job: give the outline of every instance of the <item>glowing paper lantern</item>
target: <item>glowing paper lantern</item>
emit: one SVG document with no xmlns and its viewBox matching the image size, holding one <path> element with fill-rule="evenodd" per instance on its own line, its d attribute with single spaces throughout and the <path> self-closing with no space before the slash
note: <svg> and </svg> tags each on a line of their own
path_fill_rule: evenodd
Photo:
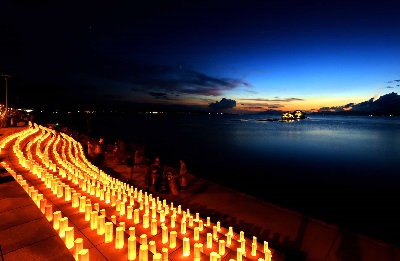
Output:
<svg viewBox="0 0 400 261">
<path fill-rule="evenodd" d="M 263 248 L 264 253 L 268 250 L 269 250 L 268 246 L 268 242 L 266 241 L 264 241 L 264 250 Z"/>
<path fill-rule="evenodd" d="M 228 233 L 227 235 L 227 239 L 226 244 L 228 247 L 231 245 L 232 241 L 232 235 Z"/>
<path fill-rule="evenodd" d="M 171 228 L 175 228 L 175 227 L 176 223 L 175 225 L 176 216 L 174 215 L 172 215 L 170 220 L 170 224 Z"/>
<path fill-rule="evenodd" d="M 83 212 L 81 213 L 85 212 L 86 202 L 86 196 L 82 196 L 80 197 L 79 208 L 79 212 Z"/>
<path fill-rule="evenodd" d="M 134 224 L 138 224 L 140 222 L 139 217 L 139 209 L 135 209 L 134 212 Z"/>
<path fill-rule="evenodd" d="M 240 242 L 243 255 L 245 255 L 246 257 L 245 244 L 246 242 L 244 238 L 243 240 L 239 240 Z"/>
<path fill-rule="evenodd" d="M 157 219 L 153 218 L 151 221 L 151 233 L 152 235 L 156 235 L 158 233 L 157 229 L 158 231 L 157 226 Z"/>
<path fill-rule="evenodd" d="M 195 243 L 194 246 L 194 261 L 200 261 L 202 246 L 202 244 L 200 243 Z"/>
<path fill-rule="evenodd" d="M 266 252 L 265 250 L 265 260 L 267 261 L 271 261 L 272 257 L 272 256 L 271 252 L 268 248 Z"/>
<path fill-rule="evenodd" d="M 147 245 L 147 235 L 146 234 L 142 234 L 140 237 L 140 239 L 139 243 L 142 245 Z"/>
<path fill-rule="evenodd" d="M 213 226 L 213 239 L 217 241 L 218 239 L 218 237 L 217 226 Z"/>
<path fill-rule="evenodd" d="M 254 256 L 256 256 L 257 245 L 258 244 L 253 242 L 252 245 L 251 255 Z"/>
<path fill-rule="evenodd" d="M 65 195 L 64 200 L 68 202 L 69 201 L 71 200 L 71 188 L 68 186 L 66 186 L 65 189 Z"/>
<path fill-rule="evenodd" d="M 97 217 L 97 235 L 103 235 L 105 232 L 105 215 L 101 215 Z"/>
<path fill-rule="evenodd" d="M 168 261 L 169 260 L 168 257 L 168 248 L 164 248 L 166 247 L 162 248 L 162 261 Z"/>
<path fill-rule="evenodd" d="M 81 261 L 89 261 L 89 250 L 87 249 L 83 249 L 79 251 L 78 256 L 78 260 Z"/>
<path fill-rule="evenodd" d="M 127 205 L 127 219 L 132 219 L 133 213 L 133 208 L 130 204 L 128 207 Z"/>
<path fill-rule="evenodd" d="M 98 214 L 98 212 L 96 211 L 92 211 L 90 215 L 90 226 L 91 230 L 93 230 L 97 229 L 97 224 L 98 218 L 97 220 Z"/>
<path fill-rule="evenodd" d="M 74 227 L 67 227 L 65 231 L 65 242 L 66 246 L 68 249 L 72 249 L 74 246 Z"/>
<path fill-rule="evenodd" d="M 207 233 L 207 248 L 212 248 L 212 233 Z"/>
<path fill-rule="evenodd" d="M 60 220 L 62 216 L 61 211 L 55 211 L 53 214 L 53 228 L 56 230 L 58 230 L 60 226 Z"/>
<path fill-rule="evenodd" d="M 193 216 L 189 216 L 189 227 L 193 227 Z"/>
<path fill-rule="evenodd" d="M 139 261 L 148 261 L 148 245 L 146 244 L 142 244 L 140 245 L 139 254 Z"/>
<path fill-rule="evenodd" d="M 61 238 L 65 237 L 65 231 L 68 226 L 68 217 L 62 217 L 60 220 L 60 224 L 59 235 Z"/>
<path fill-rule="evenodd" d="M 161 261 L 162 256 L 161 253 L 154 253 L 153 256 L 153 261 Z"/>
<path fill-rule="evenodd" d="M 117 227 L 116 230 L 116 235 L 115 248 L 118 249 L 122 249 L 124 246 L 124 228 L 122 227 Z"/>
<path fill-rule="evenodd" d="M 177 233 L 176 231 L 171 231 L 170 234 L 170 238 L 169 240 L 170 244 L 170 248 L 172 248 L 172 249 L 176 247 L 176 243 Z"/>
<path fill-rule="evenodd" d="M 83 248 L 83 239 L 81 238 L 77 238 L 76 240 L 75 238 L 74 247 L 74 256 L 76 260 L 80 260 L 78 258 L 78 254 Z"/>
<path fill-rule="evenodd" d="M 143 214 L 143 228 L 149 228 L 149 214 L 145 214 L 147 213 Z"/>
<path fill-rule="evenodd" d="M 129 236 L 131 237 L 135 237 L 135 227 L 130 227 L 129 230 Z"/>
<path fill-rule="evenodd" d="M 150 252 L 154 254 L 155 252 L 156 254 L 156 248 L 155 241 L 151 240 L 151 242 L 150 240 L 148 244 L 149 250 Z"/>
<path fill-rule="evenodd" d="M 165 212 L 166 211 L 162 210 L 160 212 L 160 222 L 163 222 L 161 223 L 165 222 Z"/>
<path fill-rule="evenodd" d="M 112 242 L 113 238 L 113 223 L 111 222 L 106 222 L 105 225 L 105 243 L 109 243 Z"/>
<path fill-rule="evenodd" d="M 225 254 L 225 242 L 224 240 L 220 240 L 219 243 L 219 252 L 218 252 L 221 256 Z"/>
<path fill-rule="evenodd" d="M 203 224 L 203 220 L 199 220 L 198 224 L 199 230 L 199 231 L 203 231 L 204 228 Z"/>
<path fill-rule="evenodd" d="M 40 203 L 43 198 L 44 198 L 43 194 L 38 194 L 37 197 L 36 205 L 40 208 Z"/>
<path fill-rule="evenodd" d="M 110 219 L 113 224 L 116 224 L 117 222 L 116 215 L 111 215 Z"/>
<path fill-rule="evenodd" d="M 80 196 L 79 195 L 81 194 L 77 193 L 73 193 L 72 196 L 72 207 L 75 208 L 79 207 L 79 198 Z"/>
<path fill-rule="evenodd" d="M 43 214 L 45 214 L 45 208 L 47 204 L 47 199 L 41 199 L 40 202 L 40 209 Z"/>
<path fill-rule="evenodd" d="M 182 235 L 186 234 L 186 223 L 183 219 L 181 222 L 181 234 L 184 234 Z"/>
<path fill-rule="evenodd" d="M 136 259 L 136 237 L 134 236 L 130 236 L 128 239 L 128 260 L 131 261 Z"/>
<path fill-rule="evenodd" d="M 51 222 L 53 220 L 53 216 L 52 205 L 46 205 L 45 208 L 45 215 L 47 219 L 47 220 Z"/>
<path fill-rule="evenodd" d="M 162 244 L 164 244 L 168 243 L 168 227 L 164 225 L 163 227 L 162 225 Z"/>
<path fill-rule="evenodd" d="M 194 236 L 193 237 L 194 241 L 198 241 L 199 239 L 199 227 L 195 227 L 194 230 Z"/>
<path fill-rule="evenodd" d="M 188 256 L 190 255 L 190 243 L 189 238 L 185 237 L 183 239 L 183 256 L 187 257 Z"/>
<path fill-rule="evenodd" d="M 85 207 L 85 221 L 90 221 L 90 217 L 92 212 L 92 205 L 90 204 L 86 204 Z"/>
<path fill-rule="evenodd" d="M 217 261 L 218 259 L 219 254 L 216 252 L 211 252 L 210 255 L 210 261 Z"/>
<path fill-rule="evenodd" d="M 242 254 L 242 249 L 241 248 L 237 248 L 237 256 L 236 261 L 242 261 L 243 253 Z"/>
</svg>

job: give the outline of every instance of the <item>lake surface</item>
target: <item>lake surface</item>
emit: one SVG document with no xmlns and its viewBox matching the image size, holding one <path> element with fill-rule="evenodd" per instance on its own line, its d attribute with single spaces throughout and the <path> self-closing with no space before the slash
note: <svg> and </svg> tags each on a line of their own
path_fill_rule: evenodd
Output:
<svg viewBox="0 0 400 261">
<path fill-rule="evenodd" d="M 399 245 L 400 238 L 395 231 L 400 231 L 399 189 L 400 135 L 400 117 L 336 116 L 309 115 L 308 119 L 293 122 L 267 121 L 258 121 L 266 116 L 254 115 L 158 115 L 100 116 L 90 115 L 90 125 L 93 136 L 107 136 L 109 140 L 122 139 L 128 144 L 132 142 L 143 144 L 149 157 L 159 156 L 165 164 L 178 167 L 180 158 L 186 161 L 190 172 L 194 174 L 310 216 L 330 222 L 351 230 L 364 233 Z M 89 122 L 81 121 L 81 127 Z"/>
</svg>

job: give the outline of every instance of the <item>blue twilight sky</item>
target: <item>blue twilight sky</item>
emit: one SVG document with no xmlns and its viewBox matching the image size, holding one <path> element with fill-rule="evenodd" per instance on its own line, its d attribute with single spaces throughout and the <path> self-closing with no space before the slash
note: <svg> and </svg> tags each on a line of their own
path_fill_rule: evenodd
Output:
<svg viewBox="0 0 400 261">
<path fill-rule="evenodd" d="M 123 104 L 139 106 L 220 110 L 235 112 L 262 111 L 270 109 L 287 110 L 314 110 L 360 103 L 393 92 L 398 94 L 400 74 L 400 3 L 396 1 L 278 1 L 222 1 L 62 1 L 25 4 L 19 1 L 6 1 L 2 6 L 0 49 L 0 71 L 14 76 L 9 80 L 10 90 L 10 103 L 28 105 L 49 103 L 54 105 L 71 104 Z"/>
</svg>

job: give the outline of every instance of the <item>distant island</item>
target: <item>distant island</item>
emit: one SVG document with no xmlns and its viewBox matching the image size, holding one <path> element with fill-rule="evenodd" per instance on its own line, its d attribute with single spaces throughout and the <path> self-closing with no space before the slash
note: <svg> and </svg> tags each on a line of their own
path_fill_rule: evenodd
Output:
<svg viewBox="0 0 400 261">
<path fill-rule="evenodd" d="M 292 112 L 283 112 L 281 117 L 283 121 L 284 120 L 295 120 L 304 119 L 306 118 L 306 114 L 300 110 L 296 110 Z"/>
</svg>

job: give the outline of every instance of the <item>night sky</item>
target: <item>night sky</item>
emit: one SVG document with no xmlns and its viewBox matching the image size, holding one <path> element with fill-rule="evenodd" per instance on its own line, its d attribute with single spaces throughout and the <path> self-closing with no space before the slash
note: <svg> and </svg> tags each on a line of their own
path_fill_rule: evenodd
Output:
<svg viewBox="0 0 400 261">
<path fill-rule="evenodd" d="M 252 1 L 50 1 L 30 2 L 9 0 L 1 4 L 0 73 L 14 76 L 9 80 L 9 105 L 14 106 L 51 106 L 117 104 L 183 109 L 218 110 L 231 112 L 264 111 L 269 109 L 286 110 L 300 109 L 307 110 L 349 108 L 391 93 L 398 93 L 400 81 L 400 1 Z M 5 101 L 5 81 L 1 79 L 0 101 Z"/>
</svg>

